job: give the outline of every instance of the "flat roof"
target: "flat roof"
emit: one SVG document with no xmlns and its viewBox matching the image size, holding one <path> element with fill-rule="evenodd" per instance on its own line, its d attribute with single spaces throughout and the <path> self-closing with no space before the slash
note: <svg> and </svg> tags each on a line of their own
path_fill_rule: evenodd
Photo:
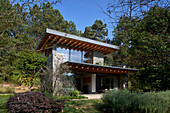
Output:
<svg viewBox="0 0 170 113">
<path fill-rule="evenodd" d="M 119 47 L 115 45 L 113 45 L 98 41 L 82 37 L 66 33 L 54 30 L 47 28 L 46 28 L 45 32 L 37 48 L 37 51 L 43 51 L 50 48 L 54 45 L 64 46 L 65 47 L 70 49 L 74 49 L 79 51 L 84 50 L 96 51 L 100 51 L 106 53 L 106 54 L 109 53 L 113 52 L 119 49 Z"/>
<path fill-rule="evenodd" d="M 109 66 L 99 65 L 86 63 L 72 62 L 68 61 L 64 63 L 68 64 L 69 67 L 70 65 L 70 69 L 78 71 L 90 72 L 103 73 L 119 74 L 135 73 L 135 72 L 139 70 L 140 69 L 126 68 L 114 66 Z"/>
</svg>

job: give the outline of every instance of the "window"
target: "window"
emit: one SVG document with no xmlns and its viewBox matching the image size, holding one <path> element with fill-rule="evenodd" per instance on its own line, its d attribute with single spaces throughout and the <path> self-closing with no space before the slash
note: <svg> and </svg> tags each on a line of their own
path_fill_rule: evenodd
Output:
<svg viewBox="0 0 170 113">
<path fill-rule="evenodd" d="M 86 63 L 92 63 L 92 52 L 91 51 L 89 52 L 84 52 L 83 50 L 83 62 Z"/>
<path fill-rule="evenodd" d="M 56 54 L 60 56 L 61 56 L 62 60 L 62 62 L 65 62 L 69 60 L 69 49 L 65 49 L 65 48 L 58 47 L 57 49 L 56 47 Z"/>
<path fill-rule="evenodd" d="M 69 61 L 74 62 L 78 62 L 91 63 L 92 65 L 92 58 L 93 60 L 92 51 L 88 51 L 88 52 L 83 51 L 83 52 L 75 50 L 71 50 L 59 47 L 57 47 L 56 50 L 56 54 L 60 59 L 61 57 L 62 62 L 66 62 Z"/>
<path fill-rule="evenodd" d="M 75 62 L 81 62 L 81 51 L 74 50 L 70 50 L 70 61 Z"/>
</svg>

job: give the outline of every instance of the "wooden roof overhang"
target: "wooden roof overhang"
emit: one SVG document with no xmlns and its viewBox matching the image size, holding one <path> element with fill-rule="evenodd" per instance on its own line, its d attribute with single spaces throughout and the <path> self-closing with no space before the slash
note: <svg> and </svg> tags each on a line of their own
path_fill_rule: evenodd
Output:
<svg viewBox="0 0 170 113">
<path fill-rule="evenodd" d="M 84 72 L 97 73 L 103 73 L 107 74 L 105 73 L 112 74 L 121 74 L 136 73 L 134 72 L 138 71 L 138 69 L 126 68 L 111 66 L 105 66 L 92 64 L 84 63 L 70 62 L 66 62 L 67 66 L 68 65 L 71 70 L 80 72 Z"/>
<path fill-rule="evenodd" d="M 59 46 L 70 49 L 81 51 L 98 51 L 102 52 L 106 54 L 113 52 L 119 49 L 119 47 L 114 45 L 108 44 L 103 42 L 95 41 L 97 40 L 92 40 L 87 38 L 81 37 L 74 35 L 57 31 L 55 30 L 49 29 L 47 28 L 36 50 L 39 51 L 43 52 L 47 50 L 52 48 L 54 46 Z"/>
</svg>

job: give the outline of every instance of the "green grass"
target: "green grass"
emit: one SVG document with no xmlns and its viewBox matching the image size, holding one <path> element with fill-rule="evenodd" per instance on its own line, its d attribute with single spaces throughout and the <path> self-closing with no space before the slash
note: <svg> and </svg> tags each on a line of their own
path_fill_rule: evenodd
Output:
<svg viewBox="0 0 170 113">
<path fill-rule="evenodd" d="M 69 101 L 67 102 L 64 109 L 64 113 L 101 113 L 101 110 L 100 112 L 97 105 L 101 103 L 102 102 L 101 99 L 96 99 L 98 100 L 83 100 Z"/>
<path fill-rule="evenodd" d="M 60 97 L 56 96 L 53 98 L 56 100 L 65 100 L 78 99 L 85 99 L 89 98 L 81 95 L 77 96 L 64 96 Z"/>
<path fill-rule="evenodd" d="M 8 113 L 6 108 L 4 104 L 5 104 L 7 100 L 10 96 L 11 95 L 0 95 L 0 113 Z"/>
</svg>

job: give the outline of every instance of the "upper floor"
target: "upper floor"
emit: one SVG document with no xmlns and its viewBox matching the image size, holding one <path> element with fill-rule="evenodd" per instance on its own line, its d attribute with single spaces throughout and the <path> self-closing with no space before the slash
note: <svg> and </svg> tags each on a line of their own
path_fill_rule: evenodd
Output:
<svg viewBox="0 0 170 113">
<path fill-rule="evenodd" d="M 56 55 L 61 57 L 62 61 L 62 62 L 66 62 L 68 61 L 72 62 L 87 63 L 91 64 L 104 65 L 104 54 L 102 52 L 96 51 L 82 51 L 72 50 L 65 48 L 63 48 L 56 46 L 54 51 L 56 51 L 55 55 L 56 53 Z"/>
<path fill-rule="evenodd" d="M 47 28 L 37 48 L 37 52 L 38 51 L 44 52 L 47 56 L 50 56 L 52 53 L 52 51 L 56 51 L 55 54 L 60 56 L 61 58 L 62 56 L 62 62 L 70 61 L 73 62 L 89 63 L 92 64 L 104 65 L 104 55 L 115 51 L 119 49 L 119 47 L 114 45 L 113 45 L 98 41 L 89 39 L 87 38 L 76 36 L 71 34 L 65 33 L 50 29 Z"/>
</svg>

